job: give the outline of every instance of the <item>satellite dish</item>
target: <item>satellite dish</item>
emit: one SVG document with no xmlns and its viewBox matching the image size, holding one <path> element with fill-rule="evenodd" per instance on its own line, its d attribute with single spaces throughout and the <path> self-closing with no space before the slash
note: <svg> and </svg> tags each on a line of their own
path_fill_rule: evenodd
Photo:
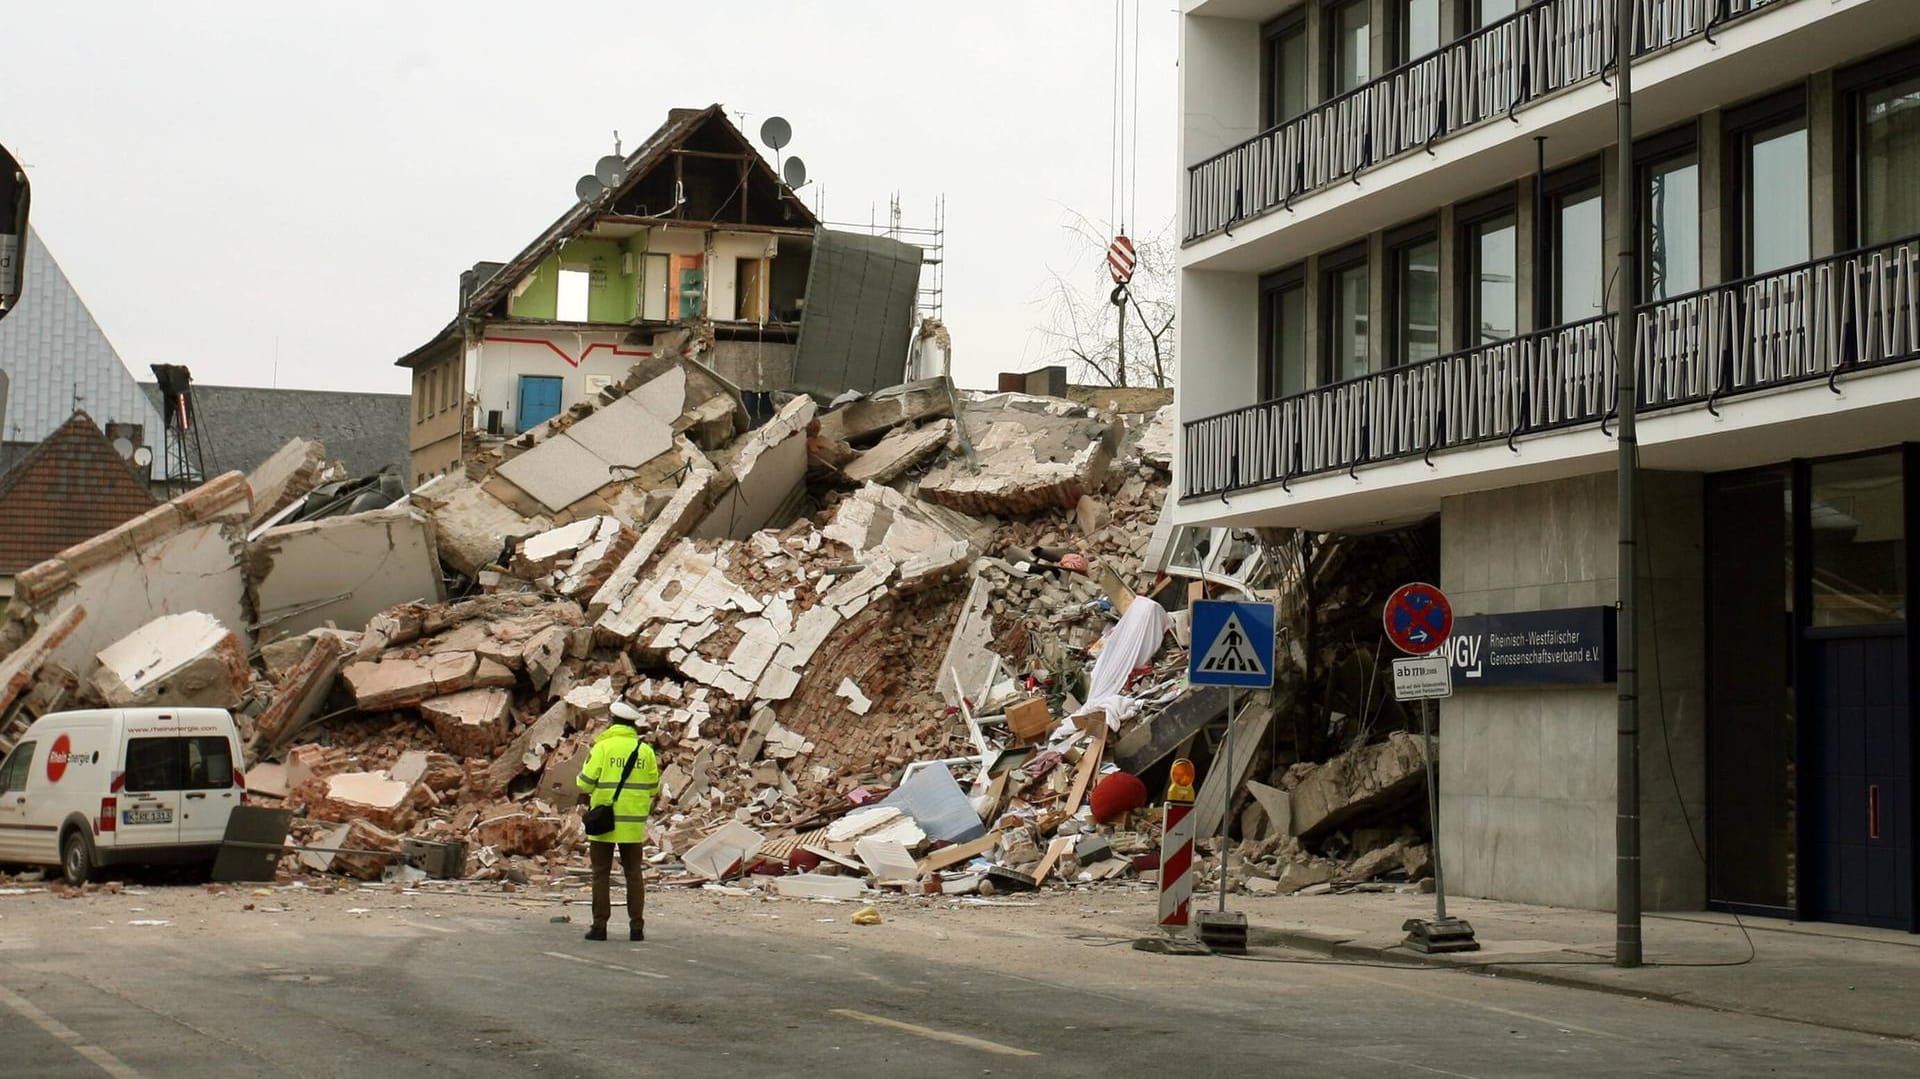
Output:
<svg viewBox="0 0 1920 1079">
<path fill-rule="evenodd" d="M 791 142 L 792 131 L 788 122 L 783 117 L 775 116 L 764 122 L 760 133 L 763 143 L 774 150 L 778 151 Z"/>
<path fill-rule="evenodd" d="M 592 175 L 584 175 L 577 181 L 575 189 L 576 196 L 583 202 L 590 202 L 605 192 L 608 188 L 598 179 Z"/>
<path fill-rule="evenodd" d="M 806 168 L 802 159 L 796 156 L 786 160 L 783 167 L 783 178 L 790 189 L 797 189 L 803 186 L 807 181 Z"/>
<path fill-rule="evenodd" d="M 151 464 L 153 457 L 150 447 L 142 446 L 133 451 L 132 460 L 138 466 L 144 468 Z"/>
<path fill-rule="evenodd" d="M 132 456 L 134 448 L 130 440 L 123 436 L 113 438 L 112 445 L 115 451 L 123 460 L 128 459 Z"/>
<path fill-rule="evenodd" d="M 626 177 L 626 163 L 624 158 L 618 155 L 607 155 L 596 161 L 593 177 L 605 188 L 611 189 L 619 186 Z"/>
</svg>

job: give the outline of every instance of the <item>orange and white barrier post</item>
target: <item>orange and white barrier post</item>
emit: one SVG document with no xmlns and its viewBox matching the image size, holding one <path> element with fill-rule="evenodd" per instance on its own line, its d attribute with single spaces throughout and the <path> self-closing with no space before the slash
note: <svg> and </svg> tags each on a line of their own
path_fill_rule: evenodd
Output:
<svg viewBox="0 0 1920 1079">
<path fill-rule="evenodd" d="M 1159 926 L 1165 930 L 1185 929 L 1190 923 L 1190 902 L 1194 888 L 1194 820 L 1191 815 L 1194 801 L 1194 765 L 1184 757 L 1173 764 L 1164 810 L 1159 879 L 1160 893 Z"/>
</svg>

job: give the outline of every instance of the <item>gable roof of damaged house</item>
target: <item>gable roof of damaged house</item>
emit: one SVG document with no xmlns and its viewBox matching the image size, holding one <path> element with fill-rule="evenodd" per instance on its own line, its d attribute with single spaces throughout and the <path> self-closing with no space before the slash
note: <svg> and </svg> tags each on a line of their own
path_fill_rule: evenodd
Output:
<svg viewBox="0 0 1920 1079">
<path fill-rule="evenodd" d="M 208 385 L 193 385 L 194 408 L 207 442 L 209 472 L 235 470 L 251 473 L 292 438 L 314 439 L 325 446 L 328 457 L 345 465 L 351 477 L 364 477 L 389 469 L 404 477 L 408 475 L 409 396 L 404 394 Z M 141 382 L 140 387 L 157 406 L 161 398 L 157 384 Z"/>
<path fill-rule="evenodd" d="M 142 423 L 145 443 L 156 446 L 163 440 L 159 409 L 141 393 L 135 379 L 77 291 L 36 231 L 29 230 L 26 248 L 25 287 L 19 303 L 0 324 L 0 367 L 8 378 L 3 432 L 6 441 L 31 444 L 44 440 L 65 424 L 79 404 L 106 422 Z"/>
<path fill-rule="evenodd" d="M 754 179 L 773 184 L 784 213 L 792 218 L 796 230 L 814 230 L 821 224 L 812 212 L 790 192 L 746 136 L 727 119 L 722 105 L 718 103 L 702 108 L 671 108 L 667 121 L 624 159 L 625 180 L 590 200 L 577 201 L 524 249 L 484 279 L 475 283 L 454 319 L 422 345 L 401 356 L 394 365 L 409 368 L 437 354 L 457 335 L 462 318 L 483 318 L 509 295 L 512 289 L 569 240 L 589 230 L 600 217 L 611 214 L 649 220 L 680 220 L 633 201 L 632 196 L 653 173 L 697 137 L 707 135 L 731 145 L 745 158 L 748 174 L 742 178 L 742 186 Z M 726 224 L 685 217 L 688 225 Z M 677 203 L 668 208 L 668 213 L 682 209 Z"/>
<path fill-rule="evenodd" d="M 14 574 L 144 513 L 159 503 L 86 412 L 75 410 L 65 422 L 30 451 L 0 482 L 0 574 Z"/>
</svg>

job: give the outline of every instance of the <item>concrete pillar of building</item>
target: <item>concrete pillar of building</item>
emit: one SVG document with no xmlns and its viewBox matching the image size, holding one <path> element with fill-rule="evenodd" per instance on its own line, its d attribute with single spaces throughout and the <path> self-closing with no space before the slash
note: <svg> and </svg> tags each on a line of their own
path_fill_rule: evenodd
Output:
<svg viewBox="0 0 1920 1079">
<path fill-rule="evenodd" d="M 1392 69 L 1393 65 L 1391 26 L 1391 10 L 1394 0 L 1371 0 L 1369 11 L 1370 51 L 1370 69 L 1373 77 L 1380 77 Z"/>
<path fill-rule="evenodd" d="M 1305 260 L 1303 305 L 1307 316 L 1306 355 L 1308 359 L 1307 384 L 1314 387 L 1322 383 L 1322 353 L 1329 345 L 1323 330 L 1323 283 L 1320 271 L 1320 258 L 1316 255 Z"/>
<path fill-rule="evenodd" d="M 1440 276 L 1439 280 L 1438 347 L 1442 354 L 1452 351 L 1458 338 L 1460 258 L 1456 221 L 1456 208 L 1453 203 L 1440 208 L 1438 237 Z"/>
<path fill-rule="evenodd" d="M 1326 21 L 1324 8 L 1318 3 L 1305 3 L 1305 29 L 1307 45 L 1308 75 L 1308 96 L 1310 101 L 1317 103 L 1326 100 L 1326 62 L 1327 50 L 1325 46 Z"/>
<path fill-rule="evenodd" d="M 1258 24 L 1245 20 L 1189 16 L 1182 21 L 1184 60 L 1179 70 L 1180 100 L 1180 162 L 1185 163 L 1200 161 L 1256 135 L 1260 129 L 1260 33 Z M 1203 108 L 1187 108 L 1188 101 L 1205 103 Z"/>
<path fill-rule="evenodd" d="M 1182 317 L 1176 321 L 1177 355 L 1184 358 L 1186 377 L 1176 380 L 1176 415 L 1184 422 L 1222 413 L 1258 400 L 1258 275 L 1187 269 L 1181 272 L 1179 301 Z"/>
<path fill-rule="evenodd" d="M 1439 733 L 1441 796 L 1438 840 L 1450 887 L 1464 895 L 1607 910 L 1614 904 L 1615 691 L 1612 685 L 1554 687 L 1464 688 L 1442 703 Z M 1642 488 L 1646 501 L 1642 573 L 1650 601 L 1641 606 L 1641 753 L 1643 900 L 1646 909 L 1698 909 L 1706 903 L 1706 867 L 1694 843 L 1705 844 L 1705 689 L 1703 477 L 1695 473 L 1646 472 Z M 1613 605 L 1617 601 L 1615 476 L 1605 472 L 1566 480 L 1492 490 L 1444 499 L 1441 518 L 1441 582 L 1458 616 Z"/>
<path fill-rule="evenodd" d="M 1845 180 L 1841 149 L 1845 142 L 1840 113 L 1842 95 L 1835 93 L 1833 71 L 1819 72 L 1809 80 L 1807 98 L 1809 175 L 1810 251 L 1814 259 L 1832 255 L 1847 247 L 1844 217 L 1847 199 L 1843 197 Z"/>
<path fill-rule="evenodd" d="M 1536 289 L 1537 275 L 1547 272 L 1545 268 L 1535 266 L 1539 223 L 1536 219 L 1534 200 L 1536 180 L 1530 176 L 1520 180 L 1515 186 L 1516 192 L 1516 331 L 1523 334 L 1537 329 L 1533 299 Z"/>
<path fill-rule="evenodd" d="M 1388 282 L 1392 273 L 1385 245 L 1384 233 L 1374 232 L 1368 238 L 1368 314 L 1367 343 L 1370 371 L 1385 370 L 1391 361 L 1387 351 L 1392 335 L 1387 326 L 1391 315 L 1388 305 Z"/>
<path fill-rule="evenodd" d="M 1727 243 L 1723 217 L 1725 148 L 1721 111 L 1716 109 L 1702 114 L 1698 124 L 1699 197 L 1701 239 L 1700 270 L 1702 288 L 1718 284 L 1723 280 Z"/>
</svg>

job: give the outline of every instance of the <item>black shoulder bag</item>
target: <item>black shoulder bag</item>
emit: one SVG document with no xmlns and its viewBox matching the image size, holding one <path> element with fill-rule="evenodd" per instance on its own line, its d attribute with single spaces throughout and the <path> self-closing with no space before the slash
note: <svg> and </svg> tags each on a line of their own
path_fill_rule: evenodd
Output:
<svg viewBox="0 0 1920 1079">
<path fill-rule="evenodd" d="M 623 768 L 611 801 L 604 805 L 591 806 L 583 816 L 582 820 L 586 835 L 591 836 L 604 834 L 612 831 L 616 824 L 614 807 L 637 761 L 638 755 L 638 746 Z"/>
</svg>

